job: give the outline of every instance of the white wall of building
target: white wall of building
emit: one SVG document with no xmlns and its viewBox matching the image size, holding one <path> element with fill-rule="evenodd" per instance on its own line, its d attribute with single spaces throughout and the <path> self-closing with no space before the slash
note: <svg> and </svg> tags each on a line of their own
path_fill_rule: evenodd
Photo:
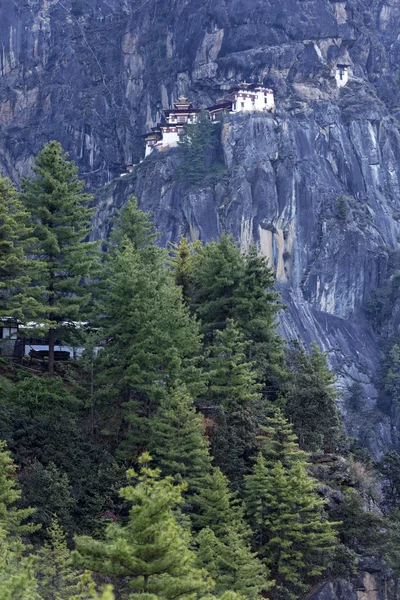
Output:
<svg viewBox="0 0 400 600">
<path fill-rule="evenodd" d="M 346 85 L 348 81 L 349 77 L 349 71 L 348 67 L 336 67 L 335 76 L 336 82 L 338 87 L 342 87 Z"/>
<path fill-rule="evenodd" d="M 177 144 L 179 140 L 179 135 L 177 130 L 173 131 L 163 130 L 162 133 L 162 137 L 161 144 L 158 142 L 157 146 L 162 145 L 160 146 L 172 146 L 177 145 Z"/>
<path fill-rule="evenodd" d="M 274 96 L 272 90 L 262 88 L 258 88 L 255 90 L 240 90 L 236 92 L 233 97 L 232 108 L 232 112 L 242 112 L 263 111 L 272 109 L 275 105 L 274 100 Z"/>
</svg>

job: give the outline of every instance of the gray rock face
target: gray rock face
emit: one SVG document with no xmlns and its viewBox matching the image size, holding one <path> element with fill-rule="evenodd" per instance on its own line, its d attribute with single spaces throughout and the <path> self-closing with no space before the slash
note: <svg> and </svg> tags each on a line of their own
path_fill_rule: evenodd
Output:
<svg viewBox="0 0 400 600">
<path fill-rule="evenodd" d="M 276 269 L 278 285 L 289 308 L 281 317 L 281 329 L 286 337 L 300 336 L 308 343 L 315 339 L 328 353 L 343 390 L 354 380 L 363 384 L 367 395 L 367 409 L 375 408 L 376 392 L 373 383 L 379 361 L 379 346 L 362 308 L 373 290 L 386 279 L 390 254 L 398 248 L 400 201 L 400 138 L 397 125 L 400 4 L 361 0 L 346 3 L 327 0 L 146 0 L 28 0 L 24 3 L 0 0 L 0 171 L 16 181 L 28 172 L 33 157 L 48 139 L 57 138 L 77 163 L 91 190 L 99 187 L 94 237 L 108 235 L 111 217 L 133 192 L 140 200 L 141 207 L 152 210 L 164 245 L 183 234 L 208 241 L 227 229 L 246 247 L 256 242 Z M 278 109 L 272 114 L 228 115 L 220 128 L 220 170 L 196 189 L 188 189 L 176 178 L 179 152 L 175 149 L 149 157 L 129 175 L 119 177 L 127 164 L 138 163 L 145 151 L 140 136 L 159 119 L 162 110 L 184 93 L 200 108 L 212 104 L 221 93 L 243 79 L 260 81 L 274 89 Z M 362 437 L 377 457 L 390 446 L 398 445 L 397 418 L 377 415 L 371 431 L 371 416 L 347 414 L 344 402 L 343 409 L 351 432 Z M 336 62 L 351 64 L 350 84 L 338 91 L 333 75 Z M 339 218 L 338 197 L 346 196 L 347 219 Z"/>
</svg>

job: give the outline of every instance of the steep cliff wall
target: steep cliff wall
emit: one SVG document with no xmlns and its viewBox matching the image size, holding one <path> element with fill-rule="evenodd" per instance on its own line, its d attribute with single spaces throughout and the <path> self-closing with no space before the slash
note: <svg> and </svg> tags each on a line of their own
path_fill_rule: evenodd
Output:
<svg viewBox="0 0 400 600">
<path fill-rule="evenodd" d="M 278 284 L 288 305 L 280 326 L 285 335 L 318 341 L 339 373 L 343 388 L 353 381 L 362 382 L 368 396 L 367 408 L 374 409 L 376 396 L 373 380 L 379 359 L 379 347 L 362 309 L 372 290 L 386 279 L 389 256 L 398 246 L 400 205 L 399 180 L 400 139 L 396 117 L 399 105 L 398 81 L 400 2 L 307 0 L 133 0 L 28 0 L 24 3 L 0 0 L 0 170 L 15 180 L 28 172 L 33 157 L 47 140 L 55 137 L 69 151 L 92 189 L 103 186 L 99 194 L 94 236 L 107 235 L 111 216 L 132 192 L 140 198 L 142 208 L 153 210 L 164 244 L 184 234 L 207 241 L 226 229 L 247 245 L 257 241 L 277 271 Z M 160 112 L 183 92 L 200 108 L 212 104 L 222 92 L 243 79 L 263 82 L 275 90 L 277 109 L 274 114 L 227 115 L 220 131 L 220 168 L 199 187 L 189 190 L 175 177 L 180 153 L 175 149 L 146 159 L 129 175 L 118 177 L 127 164 L 138 163 L 145 152 L 140 135 L 160 118 Z M 362 436 L 377 456 L 390 445 L 399 443 L 393 417 L 377 415 L 372 433 L 366 428 L 372 416 L 347 419 L 352 432 Z M 333 74 L 336 61 L 351 64 L 352 78 L 346 87 L 338 91 Z M 339 217 L 338 197 L 346 196 L 347 221 Z"/>
</svg>

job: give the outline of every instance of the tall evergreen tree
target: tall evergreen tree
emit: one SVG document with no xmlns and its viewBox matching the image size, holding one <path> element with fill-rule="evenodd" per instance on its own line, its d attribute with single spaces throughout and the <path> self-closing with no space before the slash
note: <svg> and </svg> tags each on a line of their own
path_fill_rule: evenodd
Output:
<svg viewBox="0 0 400 600">
<path fill-rule="evenodd" d="M 153 239 L 149 239 L 147 222 L 143 217 L 143 213 L 130 203 L 121 214 L 117 231 L 123 234 L 111 250 L 105 265 L 104 280 L 108 283 L 103 291 L 102 311 L 105 316 L 100 325 L 103 336 L 108 342 L 99 357 L 100 383 L 103 388 L 103 395 L 120 396 L 125 403 L 125 416 L 130 426 L 128 437 L 123 449 L 124 454 L 130 458 L 147 444 L 150 433 L 150 419 L 154 414 L 160 402 L 174 387 L 178 380 L 187 385 L 190 392 L 194 392 L 201 381 L 201 375 L 195 364 L 200 342 L 198 326 L 183 303 L 181 291 L 175 284 L 171 273 L 165 267 L 166 252 L 156 246 Z"/>
<path fill-rule="evenodd" d="M 168 263 L 173 270 L 175 283 L 182 288 L 182 294 L 185 301 L 190 303 L 193 292 L 194 266 L 195 261 L 198 257 L 197 250 L 201 248 L 201 242 L 196 242 L 195 244 L 191 244 L 186 237 L 182 236 L 178 244 L 172 244 L 169 250 L 169 258 Z"/>
<path fill-rule="evenodd" d="M 16 472 L 16 467 L 12 461 L 9 453 L 5 448 L 4 442 L 0 442 L 0 598 L 7 600 L 41 600 L 37 591 L 37 584 L 34 573 L 34 558 L 26 555 L 27 549 L 22 540 L 22 536 L 28 535 L 38 528 L 34 525 L 23 522 L 33 513 L 33 509 L 20 509 L 15 506 L 20 499 L 21 493 L 16 484 L 15 476 Z"/>
<path fill-rule="evenodd" d="M 283 355 L 283 342 L 276 332 L 276 317 L 282 306 L 277 292 L 273 291 L 274 277 L 265 257 L 258 255 L 254 247 L 247 253 L 242 253 L 238 245 L 231 236 L 223 234 L 217 242 L 211 242 L 203 246 L 196 246 L 194 255 L 191 261 L 191 295 L 190 305 L 201 322 L 206 344 L 212 343 L 215 331 L 224 328 L 228 319 L 233 319 L 249 343 L 247 350 L 248 360 L 256 362 L 264 393 L 275 400 L 284 370 Z"/>
<path fill-rule="evenodd" d="M 213 241 L 197 249 L 197 256 L 195 260 L 193 297 L 191 305 L 201 322 L 206 341 L 210 343 L 213 339 L 215 330 L 219 330 L 225 327 L 227 319 L 234 318 L 238 288 L 245 269 L 244 260 L 239 248 L 231 236 L 223 234 L 217 242 Z"/>
<path fill-rule="evenodd" d="M 210 119 L 207 111 L 202 111 L 199 115 L 196 122 L 191 124 L 185 124 L 183 128 L 183 133 L 180 137 L 178 145 L 182 159 L 182 164 L 179 170 L 181 178 L 187 181 L 189 185 L 196 185 L 202 182 L 207 172 L 209 164 L 209 154 L 213 144 L 213 137 L 215 132 L 215 128 Z"/>
<path fill-rule="evenodd" d="M 194 499 L 195 510 L 192 517 L 195 529 L 199 532 L 196 538 L 198 549 L 197 553 L 199 562 L 211 575 L 214 579 L 216 584 L 216 593 L 220 594 L 228 589 L 242 594 L 247 598 L 257 598 L 270 587 L 267 569 L 251 551 L 250 544 L 251 532 L 244 519 L 244 513 L 243 506 L 236 494 L 230 491 L 228 479 L 223 475 L 220 469 L 216 468 L 204 480 L 203 485 Z"/>
<path fill-rule="evenodd" d="M 15 481 L 16 467 L 11 458 L 9 453 L 6 449 L 4 442 L 0 442 L 0 526 L 3 532 L 7 535 L 18 538 L 23 535 L 28 535 L 37 529 L 36 525 L 22 523 L 32 515 L 35 510 L 30 508 L 20 509 L 14 505 L 21 499 L 21 491 L 17 486 Z"/>
<path fill-rule="evenodd" d="M 242 503 L 238 496 L 238 492 L 232 492 L 229 487 L 229 480 L 222 472 L 220 468 L 216 467 L 204 479 L 203 484 L 194 498 L 194 502 L 196 509 L 192 517 L 194 527 L 196 531 L 209 527 L 215 533 L 218 538 L 223 538 L 228 526 L 232 526 L 238 533 L 243 534 L 245 538 L 248 530 L 244 520 L 244 511 Z"/>
<path fill-rule="evenodd" d="M 254 369 L 254 364 L 247 362 L 246 351 L 248 345 L 232 320 L 228 320 L 226 327 L 223 331 L 217 331 L 215 342 L 208 348 L 207 367 L 208 388 L 204 398 L 207 405 L 211 408 L 216 416 L 216 426 L 213 430 L 211 438 L 211 449 L 217 465 L 224 471 L 235 486 L 240 487 L 242 476 L 248 471 L 248 460 L 255 451 L 256 445 L 256 422 L 255 417 L 257 406 L 260 400 L 259 390 L 260 386 L 256 381 L 257 375 Z"/>
<path fill-rule="evenodd" d="M 335 374 L 328 368 L 326 356 L 318 350 L 317 346 L 313 346 L 311 354 L 307 353 L 298 342 L 292 342 L 288 350 L 287 359 L 290 375 L 288 390 L 283 407 L 284 413 L 291 423 L 299 441 L 300 447 L 308 451 L 314 451 L 322 448 L 328 451 L 334 451 L 340 435 L 340 419 L 336 402 L 337 398 L 335 387 Z"/>
<path fill-rule="evenodd" d="M 42 600 L 39 595 L 37 589 L 37 583 L 34 571 L 34 556 L 24 556 L 25 547 L 20 539 L 10 539 L 6 532 L 0 525 L 0 598 L 3 600 Z"/>
<path fill-rule="evenodd" d="M 56 336 L 62 337 L 63 323 L 68 322 L 70 325 L 83 318 L 83 308 L 89 304 L 91 296 L 87 286 L 83 285 L 83 281 L 90 275 L 95 259 L 95 244 L 85 241 L 89 233 L 92 211 L 88 206 L 91 196 L 82 193 L 84 183 L 78 179 L 75 163 L 68 161 L 59 143 L 52 141 L 37 155 L 33 169 L 35 176 L 22 182 L 22 199 L 33 218 L 35 244 L 30 250 L 30 260 L 37 261 L 42 266 L 32 284 L 44 290 L 41 298 L 40 317 L 48 332 L 49 340 L 49 374 L 54 375 L 54 348 Z"/>
<path fill-rule="evenodd" d="M 284 370 L 284 347 L 282 338 L 276 333 L 276 319 L 278 312 L 284 307 L 280 302 L 279 293 L 273 289 L 275 282 L 274 274 L 268 263 L 268 259 L 258 253 L 256 248 L 252 247 L 244 257 L 244 269 L 237 289 L 235 307 L 233 317 L 244 333 L 247 339 L 251 341 L 248 352 L 249 360 L 256 362 L 259 373 L 264 386 L 263 391 L 270 397 L 274 399 L 279 389 L 280 382 L 285 375 Z"/>
<path fill-rule="evenodd" d="M 293 432 L 292 426 L 287 420 L 279 408 L 273 405 L 264 408 L 263 414 L 259 426 L 260 432 L 259 441 L 262 453 L 268 467 L 272 467 L 278 460 L 286 467 L 292 467 L 296 462 L 306 463 L 309 455 L 299 448 L 297 436 Z"/>
<path fill-rule="evenodd" d="M 43 600 L 70 600 L 72 595 L 78 593 L 78 589 L 79 573 L 72 564 L 71 554 L 68 548 L 65 534 L 58 522 L 57 518 L 53 518 L 51 526 L 47 531 L 49 538 L 40 549 L 37 555 L 37 561 L 35 567 L 38 583 L 38 590 Z"/>
<path fill-rule="evenodd" d="M 106 529 L 104 542 L 84 536 L 77 538 L 76 562 L 91 570 L 123 580 L 124 593 L 128 593 L 132 599 L 144 600 L 153 597 L 169 600 L 179 597 L 185 600 L 195 598 L 211 589 L 211 584 L 204 571 L 197 568 L 195 554 L 189 549 L 190 537 L 177 522 L 171 511 L 182 503 L 182 495 L 185 485 L 174 485 L 171 478 L 160 479 L 158 471 L 146 466 L 151 457 L 146 453 L 140 458 L 141 469 L 137 484 L 121 489 L 121 496 L 131 505 L 128 524 L 111 523 Z M 136 478 L 137 474 L 130 470 L 129 477 Z"/>
<path fill-rule="evenodd" d="M 307 473 L 302 464 L 297 462 L 289 469 L 285 469 L 280 460 L 269 470 L 260 452 L 252 474 L 246 477 L 246 488 L 245 499 L 250 520 L 255 536 L 256 543 L 259 553 L 271 570 L 271 574 L 275 581 L 275 596 L 279 597 L 282 592 L 293 598 L 298 598 L 298 594 L 303 592 L 315 577 L 323 573 L 328 565 L 327 555 L 334 547 L 336 543 L 334 524 L 325 520 L 322 511 L 325 501 L 318 496 L 315 489 L 315 483 Z"/>
<path fill-rule="evenodd" d="M 38 290 L 29 286 L 33 274 L 31 264 L 27 257 L 27 252 L 34 241 L 32 237 L 33 227 L 29 222 L 29 214 L 24 208 L 16 189 L 8 179 L 0 178 L 0 318 L 10 318 L 20 321 L 26 321 L 35 316 L 40 306 L 38 302 Z M 37 265 L 38 271 L 41 265 Z"/>
<path fill-rule="evenodd" d="M 211 458 L 209 452 L 209 444 L 204 432 L 204 427 L 201 416 L 195 412 L 193 401 L 183 385 L 172 390 L 161 402 L 151 422 L 151 435 L 149 443 L 149 449 L 153 458 L 164 476 L 173 476 L 175 480 L 186 481 L 189 485 L 189 491 L 192 492 L 200 486 L 211 470 Z"/>
</svg>

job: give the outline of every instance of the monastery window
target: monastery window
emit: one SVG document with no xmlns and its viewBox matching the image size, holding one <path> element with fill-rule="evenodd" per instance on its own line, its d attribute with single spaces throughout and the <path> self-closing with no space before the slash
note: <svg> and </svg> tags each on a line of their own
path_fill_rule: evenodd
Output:
<svg viewBox="0 0 400 600">
<path fill-rule="evenodd" d="M 244 102 L 241 102 L 241 107 L 244 108 L 245 104 Z"/>
</svg>

